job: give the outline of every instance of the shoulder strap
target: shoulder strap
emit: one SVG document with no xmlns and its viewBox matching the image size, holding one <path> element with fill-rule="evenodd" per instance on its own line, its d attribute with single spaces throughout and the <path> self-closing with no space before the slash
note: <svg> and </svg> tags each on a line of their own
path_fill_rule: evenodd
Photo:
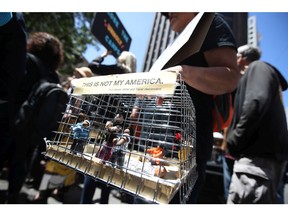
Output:
<svg viewBox="0 0 288 216">
<path fill-rule="evenodd" d="M 38 107 L 42 99 L 42 96 L 47 93 L 50 89 L 54 87 L 52 84 L 52 83 L 47 82 L 43 80 L 41 80 L 34 84 L 31 92 L 28 97 L 28 102 L 29 100 L 31 104 L 34 104 L 34 106 Z"/>
</svg>

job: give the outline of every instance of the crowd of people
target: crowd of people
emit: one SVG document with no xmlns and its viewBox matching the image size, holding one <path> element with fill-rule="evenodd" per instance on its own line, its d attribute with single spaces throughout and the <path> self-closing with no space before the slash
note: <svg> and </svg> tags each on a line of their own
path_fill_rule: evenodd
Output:
<svg viewBox="0 0 288 216">
<path fill-rule="evenodd" d="M 225 201 L 236 204 L 277 203 L 283 203 L 284 180 L 288 157 L 288 135 L 286 117 L 281 95 L 287 88 L 287 82 L 279 70 L 270 64 L 260 61 L 261 53 L 257 48 L 247 45 L 238 48 L 232 31 L 225 19 L 216 12 L 211 25 L 199 51 L 176 65 L 163 71 L 177 71 L 184 80 L 195 107 L 197 123 L 196 128 L 196 160 L 198 177 L 187 202 L 189 204 L 196 204 L 205 182 L 207 161 L 211 159 L 213 144 L 213 122 L 212 118 L 213 96 L 228 93 L 232 93 L 234 97 L 234 110 L 232 122 L 229 127 L 222 131 L 220 138 L 224 143 L 221 150 L 226 157 L 222 157 L 225 187 Z M 19 195 L 24 184 L 32 183 L 34 188 L 39 189 L 44 174 L 52 171 L 47 168 L 48 161 L 41 154 L 45 149 L 45 143 L 42 137 L 30 134 L 21 137 L 14 133 L 13 123 L 15 114 L 21 105 L 25 101 L 36 82 L 44 79 L 48 82 L 60 84 L 70 96 L 77 79 L 104 75 L 132 73 L 136 73 L 136 58 L 132 53 L 125 51 L 117 58 L 117 63 L 113 65 L 103 65 L 103 59 L 112 53 L 108 50 L 86 66 L 78 68 L 61 84 L 58 71 L 63 61 L 63 47 L 61 41 L 55 36 L 45 32 L 37 32 L 27 37 L 23 15 L 19 13 L 0 13 L 0 61 L 1 65 L 0 88 L 0 170 L 5 166 L 9 170 L 8 180 L 9 184 L 7 192 L 4 196 L 4 203 L 19 203 Z M 72 175 L 67 187 L 82 179 L 83 187 L 79 204 L 92 204 L 96 188 L 101 188 L 101 198 L 100 203 L 108 205 L 111 188 L 86 175 L 82 176 L 67 168 L 61 172 L 68 172 Z M 180 13 L 162 13 L 170 22 L 171 29 L 180 34 L 185 28 L 198 14 L 190 12 Z M 87 137 L 89 132 L 90 123 L 88 119 L 84 119 L 72 126 L 71 130 L 77 130 Z M 43 187 L 32 203 L 47 202 L 47 197 L 52 193 L 57 194 L 60 188 L 52 188 L 49 194 Z M 80 138 L 75 136 L 72 150 L 83 152 L 83 144 Z M 37 69 L 37 64 L 33 61 L 35 56 L 43 67 L 47 69 L 44 77 Z M 227 159 L 233 160 L 233 169 L 224 169 Z M 151 203 L 136 197 L 131 203 Z M 179 203 L 179 194 L 176 194 L 171 202 L 173 204 Z M 73 108 L 67 107 L 65 115 L 73 112 Z M 98 153 L 102 157 L 105 153 L 103 149 Z M 131 131 L 126 132 L 126 138 Z M 61 166 L 56 163 L 52 166 Z"/>
</svg>

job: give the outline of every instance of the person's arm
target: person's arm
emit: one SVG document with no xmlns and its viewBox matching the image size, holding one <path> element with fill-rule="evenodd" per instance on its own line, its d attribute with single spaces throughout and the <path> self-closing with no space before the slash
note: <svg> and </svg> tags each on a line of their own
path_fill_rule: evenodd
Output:
<svg viewBox="0 0 288 216">
<path fill-rule="evenodd" d="M 130 115 L 130 118 L 134 121 L 136 121 L 138 119 L 139 113 L 139 107 L 138 106 L 134 106 Z"/>
<path fill-rule="evenodd" d="M 114 126 L 113 127 L 113 123 L 110 121 L 108 121 L 105 126 L 105 129 L 109 132 L 118 132 L 122 129 L 120 127 Z"/>
<path fill-rule="evenodd" d="M 119 146 L 125 144 L 127 141 L 128 143 L 129 138 L 129 134 L 124 134 L 118 139 L 117 140 L 116 145 Z"/>
<path fill-rule="evenodd" d="M 130 115 L 130 117 L 133 121 L 137 121 L 139 116 L 139 104 L 140 102 L 138 101 L 142 99 L 140 98 L 136 98 L 132 111 Z"/>
<path fill-rule="evenodd" d="M 236 89 L 240 76 L 237 65 L 236 52 L 233 48 L 229 47 L 220 47 L 205 52 L 204 55 L 209 67 L 200 67 L 196 66 L 180 65 L 166 69 L 166 70 L 179 72 L 181 75 L 183 80 L 190 86 L 204 93 L 214 95 L 218 95 L 226 93 L 231 92 Z"/>
<path fill-rule="evenodd" d="M 90 64 L 91 64 L 94 65 L 92 64 L 100 65 L 104 60 L 107 56 L 111 54 L 111 51 L 107 50 L 102 54 L 100 55 L 102 56 L 99 56 L 93 60 L 92 61 Z"/>
<path fill-rule="evenodd" d="M 71 126 L 70 129 L 74 132 L 76 132 L 81 130 L 81 126 L 79 124 L 75 124 Z"/>
<path fill-rule="evenodd" d="M 112 51 L 108 50 L 106 50 L 101 56 L 103 59 L 109 55 L 111 55 Z"/>
</svg>

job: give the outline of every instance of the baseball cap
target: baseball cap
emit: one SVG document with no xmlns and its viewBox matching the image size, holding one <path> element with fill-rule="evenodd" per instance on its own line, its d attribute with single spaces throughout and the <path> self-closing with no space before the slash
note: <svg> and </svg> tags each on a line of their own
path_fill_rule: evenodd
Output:
<svg viewBox="0 0 288 216">
<path fill-rule="evenodd" d="M 84 120 L 83 124 L 88 124 L 89 127 L 90 125 L 90 121 L 88 120 Z"/>
</svg>

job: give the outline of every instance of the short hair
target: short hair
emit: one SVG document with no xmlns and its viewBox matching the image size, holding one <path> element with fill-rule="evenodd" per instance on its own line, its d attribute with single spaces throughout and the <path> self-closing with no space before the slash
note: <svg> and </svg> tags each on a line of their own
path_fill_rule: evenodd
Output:
<svg viewBox="0 0 288 216">
<path fill-rule="evenodd" d="M 115 113 L 117 114 L 115 116 L 119 115 L 120 118 L 122 116 L 124 119 L 125 113 L 123 111 L 119 111 Z"/>
<path fill-rule="evenodd" d="M 246 44 L 247 45 L 240 46 L 238 49 L 238 53 L 242 55 L 242 57 L 243 57 L 252 62 L 260 59 L 261 55 L 261 51 L 256 47 L 254 47 L 250 45 Z"/>
<path fill-rule="evenodd" d="M 27 51 L 42 60 L 46 67 L 48 67 L 55 71 L 63 63 L 64 55 L 63 46 L 59 39 L 52 35 L 48 33 L 44 32 L 37 32 L 32 34 L 31 34 L 27 42 Z"/>
</svg>

